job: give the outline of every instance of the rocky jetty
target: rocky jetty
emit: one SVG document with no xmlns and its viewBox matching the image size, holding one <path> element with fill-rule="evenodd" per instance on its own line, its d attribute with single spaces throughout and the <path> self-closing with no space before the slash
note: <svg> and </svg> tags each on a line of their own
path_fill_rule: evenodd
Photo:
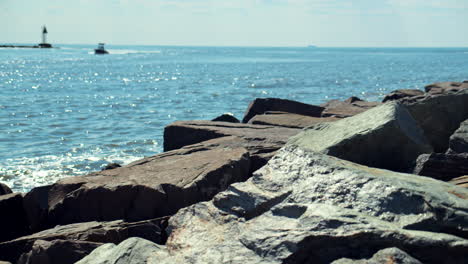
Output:
<svg viewBox="0 0 468 264">
<path fill-rule="evenodd" d="M 366 102 L 354 96 L 344 101 L 332 100 L 319 106 L 277 98 L 257 99 L 251 103 L 241 123 L 234 116 L 226 114 L 209 121 L 179 121 L 168 125 L 164 132 L 164 152 L 123 166 L 111 164 L 104 170 L 83 176 L 65 178 L 51 185 L 38 187 L 25 194 L 12 193 L 7 186 L 0 186 L 0 262 L 23 263 L 59 264 L 176 263 L 429 263 L 468 264 L 468 215 L 467 154 L 468 90 L 463 82 L 428 84 L 426 92 L 418 90 L 397 90 L 386 96 L 383 102 Z"/>
</svg>

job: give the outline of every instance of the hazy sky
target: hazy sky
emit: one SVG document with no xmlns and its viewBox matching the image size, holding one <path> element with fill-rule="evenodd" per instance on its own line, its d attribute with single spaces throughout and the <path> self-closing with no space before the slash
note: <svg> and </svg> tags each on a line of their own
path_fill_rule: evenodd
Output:
<svg viewBox="0 0 468 264">
<path fill-rule="evenodd" d="M 305 46 L 311 44 L 321 46 L 412 46 L 420 47 L 433 46 L 468 46 L 468 0 L 216 0 L 43 0 L 0 0 L 0 43 L 36 43 L 40 41 L 41 25 L 46 24 L 49 31 L 49 43 L 86 44 L 94 44 L 100 42 L 111 44 L 173 45 L 239 46 Z"/>
</svg>

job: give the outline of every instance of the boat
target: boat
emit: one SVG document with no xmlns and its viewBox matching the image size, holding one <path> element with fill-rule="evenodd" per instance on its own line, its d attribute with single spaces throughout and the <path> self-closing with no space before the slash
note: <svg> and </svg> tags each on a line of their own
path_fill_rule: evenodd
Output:
<svg viewBox="0 0 468 264">
<path fill-rule="evenodd" d="M 94 48 L 95 54 L 107 54 L 109 53 L 106 49 L 105 51 L 104 45 L 106 44 L 102 43 L 100 43 L 99 42 L 98 47 L 99 48 L 95 49 Z"/>
</svg>

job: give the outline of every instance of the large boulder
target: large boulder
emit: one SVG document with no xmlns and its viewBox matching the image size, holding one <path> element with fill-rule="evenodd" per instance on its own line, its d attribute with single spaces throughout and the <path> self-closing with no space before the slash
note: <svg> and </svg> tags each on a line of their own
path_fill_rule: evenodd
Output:
<svg viewBox="0 0 468 264">
<path fill-rule="evenodd" d="M 449 148 L 448 153 L 468 153 L 468 119 L 461 123 L 459 127 L 450 138 L 449 143 Z"/>
<path fill-rule="evenodd" d="M 25 195 L 23 201 L 23 206 L 25 210 L 27 216 L 28 222 L 29 227 L 32 232 L 36 232 L 47 228 L 46 222 L 47 218 L 48 210 L 49 192 L 53 185 L 47 185 L 45 186 L 41 186 L 34 188 Z"/>
<path fill-rule="evenodd" d="M 257 115 L 263 114 L 268 111 L 278 111 L 291 113 L 309 116 L 316 117 L 320 117 L 323 110 L 323 107 L 312 105 L 290 100 L 285 99 L 273 98 L 258 98 L 250 103 L 242 121 L 243 123 L 247 123 L 251 118 Z"/>
<path fill-rule="evenodd" d="M 0 195 L 3 195 L 12 193 L 12 191 L 7 185 L 0 182 Z"/>
<path fill-rule="evenodd" d="M 420 98 L 416 97 L 410 98 L 404 98 L 399 101 L 405 104 L 413 117 L 420 125 L 429 141 L 433 147 L 435 152 L 440 153 L 446 152 L 449 146 L 449 138 L 464 120 L 468 119 L 468 88 L 455 93 L 449 93 L 430 95 Z"/>
<path fill-rule="evenodd" d="M 160 218 L 149 220 L 129 223 L 119 220 L 108 222 L 88 222 L 59 226 L 30 235 L 22 237 L 6 242 L 0 243 L 0 256 L 9 261 L 16 262 L 23 253 L 23 260 L 30 259 L 37 259 L 44 255 L 55 256 L 60 253 L 60 248 L 66 252 L 73 252 L 73 255 L 79 255 L 83 257 L 90 253 L 93 249 L 105 243 L 119 243 L 124 240 L 131 237 L 139 237 L 144 238 L 158 244 L 163 244 L 166 240 L 166 235 L 165 230 L 167 223 L 167 218 Z M 36 243 L 41 240 L 50 242 L 44 242 Z M 57 263 L 66 263 L 64 262 L 54 262 Z"/>
<path fill-rule="evenodd" d="M 464 82 L 444 82 L 436 83 L 425 86 L 425 91 L 428 93 L 434 94 L 438 94 L 450 92 L 455 92 L 468 88 L 468 82 L 466 81 Z"/>
<path fill-rule="evenodd" d="M 20 193 L 9 193 L 11 194 L 0 195 L 0 242 L 12 239 L 23 235 L 29 232 L 27 217 L 25 211 L 23 207 L 23 195 Z M 0 259 L 3 257 L 0 253 Z"/>
<path fill-rule="evenodd" d="M 415 167 L 413 171 L 414 174 L 426 176 L 434 178 L 445 181 L 449 181 L 453 178 L 465 175 L 468 175 L 468 153 L 456 154 L 430 153 L 432 154 L 422 154 L 417 158 Z"/>
<path fill-rule="evenodd" d="M 371 102 L 365 101 L 357 97 L 351 97 L 343 101 L 337 100 L 331 100 L 319 106 L 321 106 L 325 108 L 322 113 L 322 117 L 332 117 L 343 118 L 350 117 L 368 110 L 381 104 L 380 102 Z"/>
<path fill-rule="evenodd" d="M 173 214 L 179 209 L 194 203 L 211 199 L 217 193 L 225 189 L 232 183 L 246 180 L 249 176 L 250 166 L 249 152 L 243 148 L 208 149 L 204 147 L 195 147 L 190 149 L 176 150 L 163 153 L 134 162 L 122 167 L 98 172 L 85 176 L 64 178 L 53 185 L 48 192 L 48 209 L 47 222 L 49 226 L 89 221 L 109 221 L 119 219 L 134 221 L 159 217 Z"/>
<path fill-rule="evenodd" d="M 341 119 L 334 117 L 324 117 L 326 118 L 318 117 L 313 117 L 301 115 L 282 112 L 268 112 L 262 115 L 257 115 L 250 119 L 248 123 L 250 124 L 263 125 L 276 126 L 294 128 L 304 128 L 310 126 L 314 124 L 325 122 L 331 122 Z"/>
<path fill-rule="evenodd" d="M 390 101 L 398 100 L 402 98 L 418 96 L 420 96 L 424 95 L 424 91 L 423 91 L 416 89 L 397 89 L 399 90 L 395 90 L 385 96 L 382 101 L 384 103 Z"/>
<path fill-rule="evenodd" d="M 381 106 L 374 108 L 355 116 L 340 120 L 335 122 L 318 124 L 307 128 L 301 133 L 291 138 L 288 144 L 294 144 L 313 151 L 319 152 L 369 166 L 394 170 L 395 171 L 410 171 L 413 167 L 415 159 L 422 153 L 431 153 L 432 149 L 423 133 L 421 129 L 404 106 L 394 102 L 390 102 Z"/>
<path fill-rule="evenodd" d="M 246 182 L 233 184 L 227 190 L 216 195 L 212 201 L 199 203 L 183 209 L 170 218 L 168 227 L 169 237 L 165 246 L 156 246 L 150 256 L 126 248 L 127 255 L 133 254 L 148 258 L 148 263 L 329 263 L 343 258 L 358 259 L 370 258 L 380 250 L 396 247 L 423 263 L 442 263 L 459 264 L 466 263 L 466 253 L 468 249 L 468 190 L 430 178 L 371 168 L 310 151 L 290 144 L 282 149 Z M 112 257 L 98 259 L 95 255 L 115 254 L 105 248 L 98 248 L 80 263 L 112 263 Z"/>
</svg>

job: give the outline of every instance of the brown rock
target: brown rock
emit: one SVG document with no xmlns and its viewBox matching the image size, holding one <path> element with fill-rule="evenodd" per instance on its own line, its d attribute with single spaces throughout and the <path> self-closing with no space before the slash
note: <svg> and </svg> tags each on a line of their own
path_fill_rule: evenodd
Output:
<svg viewBox="0 0 468 264">
<path fill-rule="evenodd" d="M 233 115 L 229 113 L 225 113 L 213 119 L 212 120 L 212 121 L 223 122 L 240 123 L 240 120 L 239 120 Z"/>
<path fill-rule="evenodd" d="M 28 233 L 28 227 L 27 218 L 23 206 L 23 197 L 21 193 L 10 193 L 12 194 L 0 195 L 0 242 L 12 239 Z M 3 256 L 0 254 L 0 258 Z"/>
<path fill-rule="evenodd" d="M 448 181 L 456 177 L 464 175 L 468 175 L 468 153 L 458 154 L 453 154 L 434 153 L 430 154 L 423 154 L 418 157 L 416 161 L 416 165 L 413 173 L 418 175 L 427 176 L 444 181 Z"/>
<path fill-rule="evenodd" d="M 6 184 L 0 183 L 0 195 L 3 195 L 12 193 L 12 191 Z"/>
<path fill-rule="evenodd" d="M 382 101 L 384 103 L 388 101 L 398 100 L 399 99 L 409 97 L 419 96 L 424 95 L 424 92 L 420 90 L 416 89 L 397 89 L 399 90 L 395 90 L 390 93 L 386 95 Z"/>
<path fill-rule="evenodd" d="M 167 224 L 168 217 L 129 223 L 120 220 L 109 222 L 87 222 L 60 226 L 27 236 L 22 237 L 9 241 L 0 243 L 0 254 L 4 259 L 15 263 L 23 253 L 30 253 L 31 257 L 41 253 L 45 247 L 50 254 L 55 254 L 53 251 L 65 245 L 75 244 L 75 248 L 79 249 L 86 245 L 85 249 L 93 249 L 103 243 L 118 243 L 130 237 L 140 237 L 159 244 L 165 243 L 166 238 L 166 234 L 164 230 Z M 69 242 L 47 244 L 43 242 L 38 245 L 38 250 L 33 248 L 37 240 L 51 241 L 64 240 Z M 90 242 L 97 243 L 96 245 L 90 244 L 83 244 L 78 242 Z M 75 251 L 76 255 L 80 252 Z M 67 250 L 73 250 L 72 247 Z M 87 251 L 86 255 L 91 251 Z"/>
<path fill-rule="evenodd" d="M 459 186 L 462 187 L 468 188 L 468 175 L 464 175 L 464 176 L 454 178 L 449 181 L 449 182 Z"/>
<path fill-rule="evenodd" d="M 47 228 L 46 226 L 48 210 L 49 192 L 53 185 L 47 185 L 34 188 L 24 196 L 23 203 L 27 217 L 28 221 L 29 227 L 32 232 L 36 232 Z"/>
<path fill-rule="evenodd" d="M 332 117 L 323 118 L 319 117 L 313 117 L 307 116 L 288 113 L 274 113 L 272 114 L 267 112 L 266 114 L 253 116 L 253 118 L 249 120 L 248 124 L 267 125 L 284 127 L 295 128 L 304 128 L 317 123 L 337 121 L 340 118 Z"/>
<path fill-rule="evenodd" d="M 441 83 L 436 83 L 425 86 L 425 90 L 427 93 L 434 94 L 438 94 L 450 92 L 455 92 L 468 88 L 468 83 L 464 82 L 439 82 Z"/>
<path fill-rule="evenodd" d="M 450 138 L 449 144 L 449 148 L 448 153 L 468 153 L 468 120 L 466 120 L 460 124 L 460 126 L 454 133 Z"/>
<path fill-rule="evenodd" d="M 356 115 L 376 106 L 382 104 L 378 102 L 370 102 L 364 101 L 356 97 L 350 97 L 344 101 L 336 100 L 331 100 L 321 105 L 321 106 L 325 108 L 322 113 L 322 117 L 332 117 L 343 118 L 352 116 Z"/>
<path fill-rule="evenodd" d="M 48 217 L 47 221 L 50 226 L 88 221 L 107 221 L 119 219 L 134 221 L 159 217 L 173 214 L 179 209 L 200 201 L 208 200 L 217 193 L 225 189 L 232 183 L 246 180 L 249 176 L 250 164 L 249 152 L 243 148 L 206 149 L 204 146 L 190 149 L 176 150 L 160 154 L 134 162 L 124 167 L 102 171 L 81 177 L 64 178 L 52 186 L 48 193 Z"/>
<path fill-rule="evenodd" d="M 251 118 L 257 115 L 263 114 L 268 111 L 279 111 L 297 114 L 316 117 L 320 117 L 323 110 L 323 108 L 319 106 L 312 105 L 290 100 L 285 99 L 273 98 L 258 98 L 251 102 L 246 112 L 242 121 L 243 123 L 247 123 Z"/>
</svg>

